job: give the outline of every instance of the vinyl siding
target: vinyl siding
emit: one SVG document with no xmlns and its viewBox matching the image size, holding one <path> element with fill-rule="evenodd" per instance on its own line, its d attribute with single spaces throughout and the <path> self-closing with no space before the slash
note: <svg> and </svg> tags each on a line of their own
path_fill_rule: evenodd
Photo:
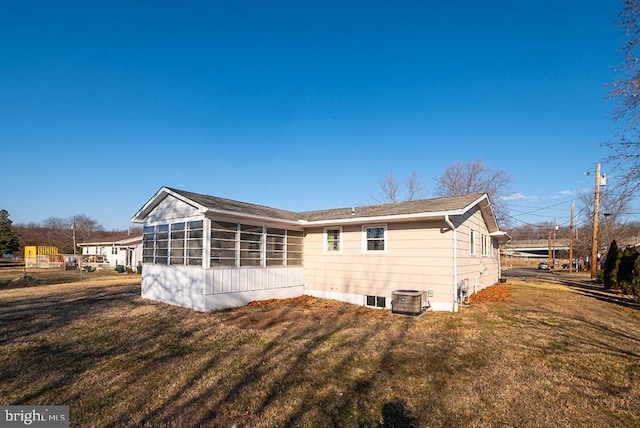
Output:
<svg viewBox="0 0 640 428">
<path fill-rule="evenodd" d="M 173 220 L 191 217 L 199 215 L 198 210 L 194 207 L 172 196 L 167 196 L 149 214 L 145 220 L 145 223 L 162 222 L 169 222 Z"/>
<path fill-rule="evenodd" d="M 305 239 L 304 266 L 305 270 L 305 281 L 308 289 L 319 291 L 381 296 L 391 299 L 391 291 L 400 289 L 421 290 L 434 290 L 434 299 L 452 301 L 453 255 L 453 232 L 447 229 L 445 223 L 420 221 L 416 222 L 393 223 L 387 224 L 386 254 L 363 253 L 363 225 L 342 226 L 342 254 L 324 253 L 324 228 L 308 229 Z"/>
<path fill-rule="evenodd" d="M 471 292 L 480 290 L 498 282 L 499 272 L 499 253 L 497 245 L 492 238 L 490 242 L 489 255 L 482 255 L 482 235 L 488 236 L 489 232 L 483 219 L 479 209 L 471 211 L 457 231 L 458 239 L 458 283 L 462 280 L 467 280 Z M 475 231 L 475 254 L 471 255 L 471 230 Z"/>
</svg>

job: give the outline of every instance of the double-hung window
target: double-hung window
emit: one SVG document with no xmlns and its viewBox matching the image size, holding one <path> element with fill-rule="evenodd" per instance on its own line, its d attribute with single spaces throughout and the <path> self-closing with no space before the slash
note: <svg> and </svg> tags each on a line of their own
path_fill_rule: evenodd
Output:
<svg viewBox="0 0 640 428">
<path fill-rule="evenodd" d="M 387 237 L 387 229 L 385 225 L 377 225 L 373 226 L 363 226 L 363 251 L 366 253 L 384 253 L 387 249 L 387 245 L 386 241 Z"/>
<path fill-rule="evenodd" d="M 342 227 L 326 227 L 325 230 L 325 245 L 324 249 L 325 253 L 342 253 Z"/>
</svg>

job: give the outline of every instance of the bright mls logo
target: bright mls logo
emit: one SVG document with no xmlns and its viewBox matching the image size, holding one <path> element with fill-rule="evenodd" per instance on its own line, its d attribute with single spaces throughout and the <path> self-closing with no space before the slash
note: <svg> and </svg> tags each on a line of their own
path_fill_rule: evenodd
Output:
<svg viewBox="0 0 640 428">
<path fill-rule="evenodd" d="M 52 428 L 69 428 L 69 406 L 0 406 L 0 427 L 23 427 L 27 426 L 31 427 Z"/>
</svg>

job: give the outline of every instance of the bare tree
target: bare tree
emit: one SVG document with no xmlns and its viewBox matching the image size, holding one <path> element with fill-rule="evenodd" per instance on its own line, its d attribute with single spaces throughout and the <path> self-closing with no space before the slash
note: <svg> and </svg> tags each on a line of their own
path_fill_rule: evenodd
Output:
<svg viewBox="0 0 640 428">
<path fill-rule="evenodd" d="M 600 188 L 599 205 L 599 235 L 598 240 L 601 246 L 608 245 L 612 240 L 616 239 L 620 245 L 631 244 L 627 240 L 623 232 L 625 229 L 624 221 L 625 217 L 629 212 L 633 198 L 632 194 L 623 186 L 609 187 L 605 186 Z M 584 238 L 589 242 L 584 245 L 591 245 L 591 238 L 593 231 L 594 209 L 594 201 L 595 195 L 593 191 L 579 193 L 579 198 L 583 206 L 581 212 L 587 226 L 588 226 L 588 233 Z"/>
<path fill-rule="evenodd" d="M 382 195 L 382 202 L 389 202 L 394 203 L 398 202 L 399 198 L 399 185 L 393 174 L 390 169 L 388 173 L 380 183 L 380 188 Z"/>
<path fill-rule="evenodd" d="M 396 203 L 402 201 L 408 201 L 423 197 L 424 193 L 423 188 L 419 180 L 418 174 L 415 170 L 408 176 L 404 182 L 405 191 L 401 194 L 401 188 L 400 184 L 393 174 L 392 170 L 391 169 L 380 183 L 380 197 L 372 197 L 376 202 L 383 203 Z"/>
<path fill-rule="evenodd" d="M 619 25 L 621 25 L 625 39 L 620 50 L 623 60 L 622 64 L 616 71 L 622 74 L 621 78 L 613 82 L 611 91 L 609 97 L 617 100 L 617 108 L 615 112 L 616 119 L 625 121 L 632 125 L 636 123 L 638 118 L 640 103 L 640 69 L 639 62 L 640 58 L 637 55 L 638 44 L 640 43 L 640 1 L 636 0 L 625 0 L 623 3 L 623 8 L 619 15 Z"/>
<path fill-rule="evenodd" d="M 70 229 L 71 225 L 71 220 L 69 219 L 57 217 L 49 217 L 43 221 L 42 227 L 54 230 Z"/>
<path fill-rule="evenodd" d="M 487 193 L 493 205 L 494 211 L 499 222 L 507 224 L 507 206 L 504 197 L 507 196 L 512 178 L 510 174 L 504 170 L 494 170 L 485 166 L 482 161 L 477 160 L 465 163 L 459 161 L 449 165 L 441 176 L 436 178 L 436 183 L 435 194 L 439 196 L 453 196 L 474 193 Z"/>
<path fill-rule="evenodd" d="M 87 241 L 96 233 L 94 232 L 102 231 L 103 227 L 95 220 L 90 218 L 83 214 L 74 216 L 72 220 L 75 224 L 76 233 L 79 240 L 79 242 Z"/>
<path fill-rule="evenodd" d="M 406 197 L 405 199 L 409 201 L 417 199 L 422 198 L 424 194 L 424 189 L 419 180 L 417 172 L 414 170 L 407 178 L 405 181 L 406 189 Z"/>
<path fill-rule="evenodd" d="M 640 0 L 625 0 L 619 16 L 619 24 L 622 28 L 625 39 L 620 50 L 623 59 L 620 67 L 616 71 L 622 76 L 612 83 L 609 98 L 616 100 L 617 104 L 614 116 L 615 120 L 621 123 L 621 127 L 615 140 L 604 144 L 613 151 L 608 161 L 613 163 L 614 167 L 623 170 L 620 176 L 627 184 L 627 191 L 636 194 L 640 188 L 640 133 L 638 127 L 638 122 L 640 118 L 640 59 L 637 54 L 637 50 L 640 43 Z"/>
</svg>

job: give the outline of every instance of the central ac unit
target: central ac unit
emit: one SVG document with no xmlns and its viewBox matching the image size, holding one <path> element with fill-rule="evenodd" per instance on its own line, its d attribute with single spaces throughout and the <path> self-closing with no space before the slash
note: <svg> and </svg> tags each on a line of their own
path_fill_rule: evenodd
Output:
<svg viewBox="0 0 640 428">
<path fill-rule="evenodd" d="M 408 315 L 414 315 L 414 316 L 422 314 L 427 305 L 426 291 L 408 290 L 396 290 L 392 292 L 392 313 Z"/>
</svg>

